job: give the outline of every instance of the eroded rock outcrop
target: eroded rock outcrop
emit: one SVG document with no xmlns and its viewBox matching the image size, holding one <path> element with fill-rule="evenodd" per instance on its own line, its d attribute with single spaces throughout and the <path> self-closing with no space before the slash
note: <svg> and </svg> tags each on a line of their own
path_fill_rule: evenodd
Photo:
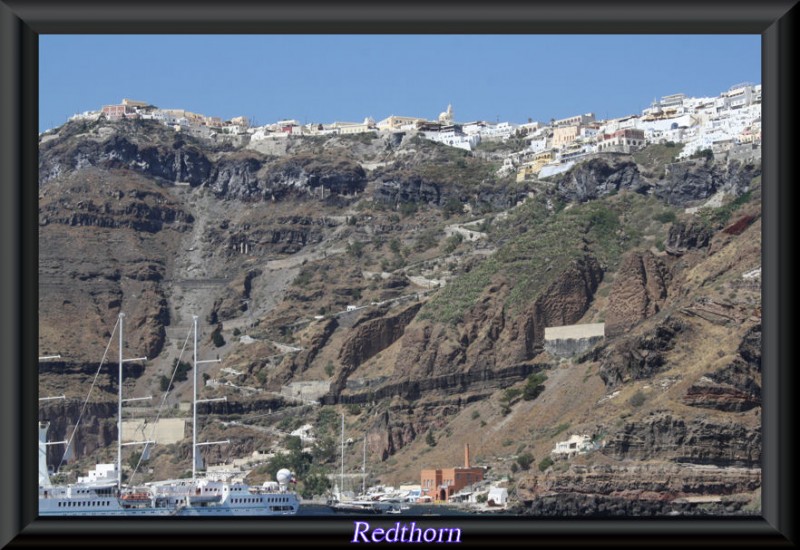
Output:
<svg viewBox="0 0 800 550">
<path fill-rule="evenodd" d="M 704 160 L 689 160 L 667 165 L 666 176 L 654 189 L 655 195 L 672 205 L 684 206 L 695 201 L 707 199 L 722 189 L 734 195 L 739 195 L 748 189 L 753 179 L 761 173 L 760 167 L 752 164 L 744 164 L 734 161 L 725 166 Z"/>
<path fill-rule="evenodd" d="M 665 246 L 667 252 L 672 255 L 681 255 L 688 251 L 707 247 L 709 244 L 713 235 L 713 230 L 705 224 L 698 220 L 693 220 L 687 223 L 679 221 L 674 222 L 670 228 Z"/>
<path fill-rule="evenodd" d="M 723 422 L 699 418 L 685 419 L 668 412 L 654 412 L 642 420 L 628 423 L 610 439 L 602 452 L 607 455 L 616 459 L 648 460 L 657 458 L 663 460 L 721 466 L 733 466 L 753 468 L 760 468 L 762 442 L 760 426 L 750 427 L 734 422 Z"/>
<path fill-rule="evenodd" d="M 622 334 L 633 326 L 659 312 L 667 297 L 667 291 L 670 278 L 669 272 L 663 262 L 649 251 L 629 253 L 623 258 L 615 280 L 611 286 L 606 317 L 606 334 L 611 337 Z"/>
<path fill-rule="evenodd" d="M 581 202 L 598 198 L 623 189 L 629 189 L 638 192 L 646 192 L 650 185 L 641 176 L 637 166 L 634 162 L 599 159 L 592 159 L 574 167 L 562 178 L 557 182 L 557 192 L 561 198 L 568 201 Z"/>
<path fill-rule="evenodd" d="M 660 322 L 652 329 L 642 335 L 626 337 L 613 343 L 602 346 L 591 352 L 594 359 L 600 361 L 599 375 L 607 386 L 614 387 L 628 381 L 652 377 L 666 365 L 665 353 L 674 348 L 677 337 L 689 329 L 687 324 L 676 317 L 668 316 Z"/>
<path fill-rule="evenodd" d="M 415 323 L 408 328 L 402 340 L 402 349 L 394 370 L 401 376 L 429 376 L 467 370 L 478 365 L 484 370 L 528 361 L 542 350 L 545 327 L 567 325 L 578 321 L 588 309 L 604 271 L 593 256 L 585 256 L 575 261 L 561 273 L 547 287 L 516 315 L 511 315 L 502 305 L 511 288 L 501 277 L 488 287 L 465 316 L 463 323 L 456 327 L 427 321 Z"/>
<path fill-rule="evenodd" d="M 729 365 L 707 374 L 689 388 L 683 399 L 684 403 L 691 406 L 733 412 L 745 411 L 761 405 L 761 325 L 756 325 L 745 334 L 737 351 L 737 355 Z"/>
<path fill-rule="evenodd" d="M 416 315 L 422 304 L 417 303 L 396 314 L 374 319 L 358 325 L 340 348 L 339 359 L 342 365 L 350 368 L 354 368 L 388 347 L 401 337 L 406 327 Z"/>
</svg>

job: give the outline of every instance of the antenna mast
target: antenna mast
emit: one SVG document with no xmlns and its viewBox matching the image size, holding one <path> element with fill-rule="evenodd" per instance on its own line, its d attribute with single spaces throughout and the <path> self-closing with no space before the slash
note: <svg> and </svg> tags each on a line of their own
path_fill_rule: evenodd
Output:
<svg viewBox="0 0 800 550">
<path fill-rule="evenodd" d="M 119 314 L 119 356 L 118 409 L 118 442 L 117 465 L 117 487 L 118 493 L 121 492 L 122 476 L 122 466 L 121 462 L 122 446 L 122 407 L 123 401 L 122 397 L 123 377 L 123 363 L 126 362 L 147 360 L 147 357 L 128 359 L 123 359 L 122 355 L 123 351 L 123 326 L 125 314 L 121 312 Z M 143 443 L 147 444 L 152 442 L 145 441 L 143 442 L 136 442 L 128 443 L 125 445 L 130 445 Z"/>
<path fill-rule="evenodd" d="M 194 340 L 193 367 L 193 393 L 192 397 L 193 419 L 192 452 L 192 480 L 196 480 L 197 452 L 197 447 L 201 445 L 224 444 L 229 442 L 229 440 L 213 442 L 207 442 L 200 444 L 197 443 L 197 404 L 201 402 L 223 401 L 227 401 L 227 397 L 201 400 L 197 400 L 197 385 L 198 365 L 206 363 L 218 363 L 222 361 L 217 359 L 213 360 L 197 361 L 197 348 L 198 336 L 197 331 L 198 321 L 198 315 L 193 317 Z"/>
</svg>

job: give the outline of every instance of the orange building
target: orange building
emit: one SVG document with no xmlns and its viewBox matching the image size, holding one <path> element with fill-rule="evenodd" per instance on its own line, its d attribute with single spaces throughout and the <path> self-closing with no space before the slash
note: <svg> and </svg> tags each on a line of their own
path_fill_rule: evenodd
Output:
<svg viewBox="0 0 800 550">
<path fill-rule="evenodd" d="M 465 447 L 465 458 L 464 467 L 459 467 L 439 469 L 422 469 L 421 474 L 421 496 L 427 496 L 436 501 L 447 501 L 451 496 L 467 486 L 483 480 L 484 474 L 483 468 L 477 467 L 470 467 L 470 457 L 469 446 L 468 443 Z"/>
</svg>

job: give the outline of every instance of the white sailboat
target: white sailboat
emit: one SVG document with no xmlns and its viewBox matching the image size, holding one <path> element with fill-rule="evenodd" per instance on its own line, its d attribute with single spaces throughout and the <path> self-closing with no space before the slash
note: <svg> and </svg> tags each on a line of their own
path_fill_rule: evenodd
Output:
<svg viewBox="0 0 800 550">
<path fill-rule="evenodd" d="M 366 493 L 365 489 L 366 475 L 366 436 L 364 440 L 362 471 L 363 475 L 362 482 L 362 498 L 352 499 L 343 497 L 344 481 L 344 448 L 345 444 L 344 435 L 344 416 L 342 413 L 341 430 L 341 469 L 339 489 L 335 500 L 329 501 L 328 505 L 331 510 L 338 513 L 374 514 L 393 513 L 394 507 L 391 505 L 377 501 L 363 498 Z"/>
<path fill-rule="evenodd" d="M 119 339 L 118 441 L 116 464 L 100 464 L 85 478 L 79 478 L 79 483 L 63 486 L 55 486 L 51 484 L 46 462 L 46 440 L 47 424 L 39 423 L 39 516 L 215 516 L 219 517 L 293 515 L 299 511 L 298 496 L 287 488 L 294 481 L 291 472 L 283 468 L 277 474 L 277 482 L 267 482 L 261 487 L 252 487 L 243 482 L 225 478 L 197 477 L 197 447 L 221 442 L 197 443 L 196 423 L 197 403 L 210 400 L 197 401 L 197 366 L 207 361 L 197 361 L 197 316 L 193 316 L 194 346 L 193 420 L 192 455 L 192 478 L 156 482 L 137 487 L 123 487 L 121 473 L 122 423 L 122 365 L 125 361 L 122 357 L 124 314 L 120 312 L 118 324 L 120 332 Z M 129 444 L 154 443 L 148 441 Z"/>
</svg>

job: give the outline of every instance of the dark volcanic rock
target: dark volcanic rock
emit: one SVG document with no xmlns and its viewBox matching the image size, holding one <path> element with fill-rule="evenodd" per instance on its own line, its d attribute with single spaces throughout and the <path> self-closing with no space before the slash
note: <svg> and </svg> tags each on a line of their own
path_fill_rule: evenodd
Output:
<svg viewBox="0 0 800 550">
<path fill-rule="evenodd" d="M 699 220 L 693 220 L 687 223 L 676 220 L 670 228 L 665 248 L 668 253 L 674 255 L 680 255 L 690 250 L 708 247 L 714 231 L 708 226 Z"/>
<path fill-rule="evenodd" d="M 259 181 L 257 174 L 263 163 L 257 158 L 241 158 L 239 159 L 222 159 L 216 164 L 208 182 L 210 189 L 219 197 L 226 197 L 244 200 L 263 199 L 265 192 L 263 182 Z"/>
<path fill-rule="evenodd" d="M 629 161 L 625 162 L 607 161 L 603 159 L 592 159 L 584 163 L 579 164 L 569 171 L 557 182 L 557 192 L 560 197 L 568 201 L 581 202 L 598 198 L 622 189 L 628 189 L 644 193 L 651 186 L 640 175 L 636 164 Z"/>
<path fill-rule="evenodd" d="M 383 203 L 393 205 L 406 202 L 421 203 L 425 203 L 435 205 L 439 205 L 443 204 L 442 195 L 442 191 L 439 184 L 427 182 L 420 176 L 413 175 L 413 176 L 393 178 L 384 180 L 378 183 L 375 189 L 374 200 Z"/>
<path fill-rule="evenodd" d="M 550 495 L 542 495 L 531 501 L 526 501 L 519 510 L 520 514 L 528 516 L 549 517 L 579 516 L 584 517 L 662 517 L 673 515 L 714 517 L 721 515 L 745 515 L 750 516 L 756 513 L 743 510 L 748 501 L 737 499 L 729 499 L 719 502 L 704 503 L 680 501 L 670 501 L 577 493 L 561 493 Z"/>
<path fill-rule="evenodd" d="M 724 189 L 734 195 L 738 195 L 748 190 L 752 179 L 761 174 L 760 166 L 733 161 L 724 167 L 710 161 L 700 160 L 689 160 L 667 165 L 666 176 L 663 182 L 654 188 L 655 195 L 670 204 L 678 206 L 684 206 L 692 202 L 706 199 L 710 197 L 720 189 Z"/>
<path fill-rule="evenodd" d="M 625 338 L 614 343 L 603 346 L 592 352 L 594 359 L 600 361 L 599 375 L 608 387 L 613 387 L 628 381 L 650 377 L 657 373 L 667 363 L 664 354 L 675 346 L 676 337 L 687 329 L 686 325 L 677 318 L 668 316 L 653 329 L 643 335 Z"/>
<path fill-rule="evenodd" d="M 207 180 L 211 170 L 211 161 L 197 149 L 193 147 L 185 147 L 178 149 L 171 147 L 141 146 L 127 137 L 117 134 L 102 142 L 76 138 L 74 142 L 65 147 L 57 147 L 52 150 L 45 148 L 40 158 L 39 167 L 40 185 L 69 170 L 80 170 L 90 165 L 107 169 L 124 168 L 173 183 L 184 182 L 196 187 Z"/>
<path fill-rule="evenodd" d="M 750 428 L 734 422 L 718 422 L 701 419 L 686 420 L 666 412 L 657 412 L 640 421 L 627 423 L 608 443 L 602 452 L 618 460 L 630 459 L 641 460 L 659 459 L 698 464 L 706 464 L 719 466 L 760 467 L 761 455 L 761 427 Z"/>
<path fill-rule="evenodd" d="M 708 374 L 690 387 L 683 399 L 684 403 L 691 406 L 736 412 L 746 411 L 761 405 L 761 325 L 756 325 L 746 333 L 739 347 L 737 355 L 733 361 L 727 366 Z"/>
</svg>

